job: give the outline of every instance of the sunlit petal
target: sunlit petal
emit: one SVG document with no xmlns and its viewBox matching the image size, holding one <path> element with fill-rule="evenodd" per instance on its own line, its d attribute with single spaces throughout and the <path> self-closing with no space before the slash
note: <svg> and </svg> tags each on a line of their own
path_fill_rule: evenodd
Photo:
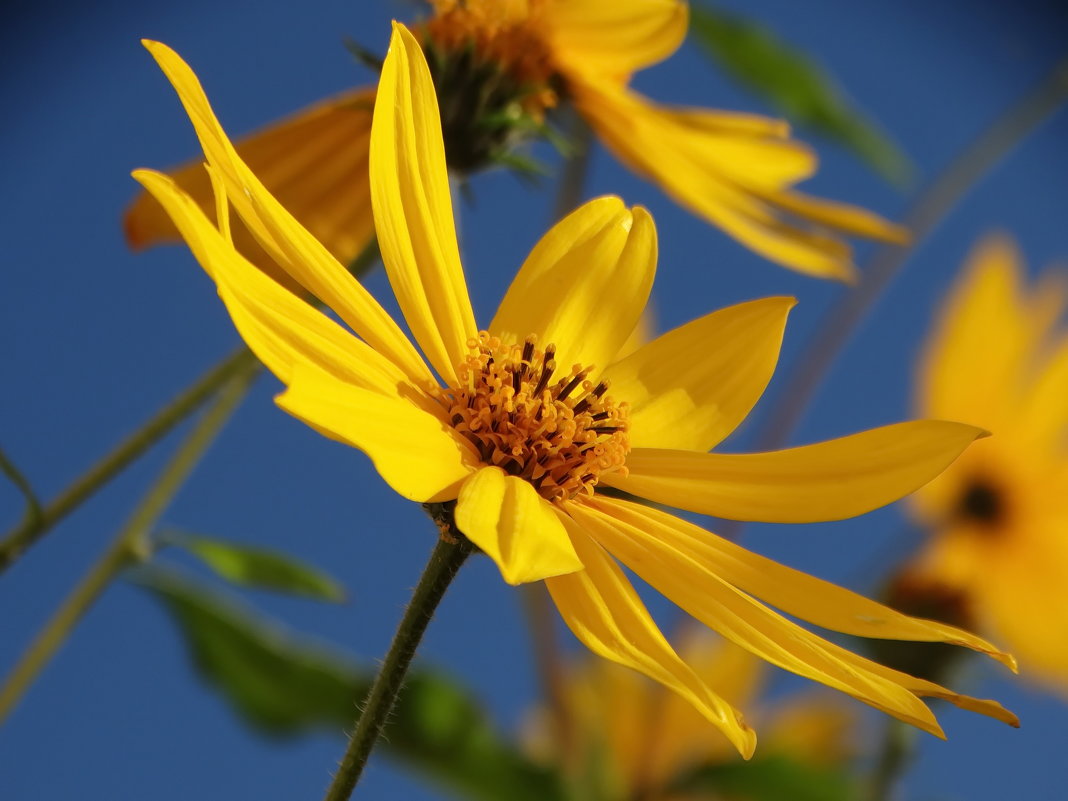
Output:
<svg viewBox="0 0 1068 801">
<path fill-rule="evenodd" d="M 475 468 L 477 458 L 464 440 L 438 418 L 400 398 L 390 398 L 341 382 L 318 369 L 305 365 L 297 365 L 287 390 L 276 398 L 276 403 L 287 412 L 328 437 L 361 450 L 370 457 L 378 473 L 398 494 L 417 502 L 435 502 L 455 498 L 461 484 Z"/>
<path fill-rule="evenodd" d="M 420 46 L 404 26 L 396 23 L 382 70 L 371 136 L 371 195 L 379 244 L 389 279 L 408 324 L 431 364 L 448 383 L 456 383 L 456 369 L 468 352 L 467 342 L 478 334 L 458 250 L 438 106 L 433 82 Z"/>
<path fill-rule="evenodd" d="M 556 345 L 556 361 L 565 373 L 575 364 L 603 369 L 615 356 L 639 320 L 651 290 L 656 266 L 657 246 L 655 227 L 649 214 L 639 206 L 629 211 L 617 197 L 605 197 L 590 201 L 555 225 L 536 245 L 509 288 L 489 329 L 507 341 L 523 341 L 529 334 L 537 334 L 540 346 Z"/>
<path fill-rule="evenodd" d="M 791 615 L 825 628 L 848 634 L 873 638 L 946 643 L 967 647 L 994 657 L 1010 668 L 1015 668 L 1015 660 L 985 640 L 955 627 L 940 622 L 913 618 L 848 590 L 762 557 L 675 516 L 653 508 L 620 500 L 605 499 L 597 501 L 595 506 L 632 529 L 643 531 L 650 537 L 669 543 L 679 552 L 740 590 L 774 606 Z"/>
<path fill-rule="evenodd" d="M 529 482 L 506 474 L 498 467 L 484 467 L 467 479 L 461 488 L 455 510 L 455 518 L 458 528 L 476 545 L 496 562 L 506 583 L 516 585 L 574 572 L 583 567 L 557 514 L 549 503 L 541 498 Z"/>
<path fill-rule="evenodd" d="M 585 567 L 583 571 L 547 580 L 546 584 L 563 618 L 576 637 L 596 654 L 641 672 L 684 697 L 709 720 L 721 729 L 742 755 L 748 758 L 755 748 L 756 735 L 743 721 L 740 713 L 712 692 L 678 656 L 663 636 L 630 583 L 614 561 L 574 522 L 564 519 L 576 550 Z"/>
<path fill-rule="evenodd" d="M 168 176 L 141 169 L 133 174 L 166 210 L 200 264 L 214 280 L 236 326 L 251 349 L 283 383 L 290 383 L 296 364 L 309 362 L 339 379 L 360 387 L 395 396 L 408 379 L 396 365 L 268 277 L 243 258 L 205 216 L 199 205 L 183 193 Z"/>
<path fill-rule="evenodd" d="M 666 333 L 607 369 L 604 377 L 611 381 L 614 394 L 630 403 L 629 434 L 632 447 L 679 449 L 705 451 L 715 446 L 742 422 L 766 388 L 776 365 L 788 311 L 796 301 L 781 297 L 752 301 L 720 310 Z"/>
<path fill-rule="evenodd" d="M 722 518 L 766 522 L 809 522 L 845 519 L 882 507 L 916 490 L 943 471 L 972 441 L 986 433 L 973 426 L 943 421 L 915 421 L 891 425 L 816 444 L 767 453 L 727 454 L 637 448 L 627 458 L 628 477 L 615 472 L 602 477 L 606 484 L 658 503 Z"/>
<path fill-rule="evenodd" d="M 262 183 L 241 160 L 217 120 L 196 76 L 178 55 L 161 43 L 143 40 L 143 44 L 152 54 L 174 87 L 193 124 L 208 161 L 224 180 L 229 199 L 257 241 L 290 276 L 313 295 L 328 304 L 346 324 L 376 350 L 394 362 L 413 380 L 428 381 L 433 377 L 407 338 L 385 310 L 337 261 L 265 188 Z"/>
</svg>

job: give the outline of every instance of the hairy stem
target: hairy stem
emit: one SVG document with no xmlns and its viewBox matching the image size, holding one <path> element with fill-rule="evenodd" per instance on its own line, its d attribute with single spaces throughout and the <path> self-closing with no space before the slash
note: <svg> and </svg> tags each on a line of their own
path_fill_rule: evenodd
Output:
<svg viewBox="0 0 1068 801">
<path fill-rule="evenodd" d="M 428 624 L 453 579 L 473 548 L 466 539 L 443 529 L 396 632 L 388 652 L 364 702 L 341 764 L 325 796 L 325 801 L 345 801 L 350 798 L 403 685 L 406 674 Z"/>
</svg>

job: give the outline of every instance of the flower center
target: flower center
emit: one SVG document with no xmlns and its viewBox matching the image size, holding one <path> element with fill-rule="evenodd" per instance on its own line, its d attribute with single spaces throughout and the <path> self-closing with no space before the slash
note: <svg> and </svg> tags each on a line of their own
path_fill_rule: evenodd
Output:
<svg viewBox="0 0 1068 801">
<path fill-rule="evenodd" d="M 477 339 L 468 342 L 471 353 L 458 370 L 460 386 L 435 390 L 436 398 L 447 408 L 452 425 L 476 447 L 484 463 L 502 468 L 506 473 L 528 480 L 545 499 L 558 503 L 582 493 L 592 494 L 601 474 L 616 471 L 625 473 L 624 461 L 629 448 L 626 403 L 617 403 L 607 395 L 608 384 L 605 380 L 595 384 L 587 378 L 593 368 L 574 365 L 568 374 L 558 373 L 553 344 L 540 351 L 533 335 L 522 344 L 508 344 L 481 331 Z"/>
<path fill-rule="evenodd" d="M 421 28 L 421 39 L 438 94 L 448 162 L 454 169 L 470 172 L 502 159 L 521 141 L 542 126 L 546 109 L 556 106 L 555 75 L 551 53 L 539 28 L 538 0 L 433 0 L 435 14 Z"/>
<path fill-rule="evenodd" d="M 958 501 L 958 515 L 962 518 L 975 522 L 986 528 L 993 528 L 1004 522 L 1006 514 L 1006 503 L 1001 489 L 982 477 L 975 477 L 967 484 Z"/>
</svg>

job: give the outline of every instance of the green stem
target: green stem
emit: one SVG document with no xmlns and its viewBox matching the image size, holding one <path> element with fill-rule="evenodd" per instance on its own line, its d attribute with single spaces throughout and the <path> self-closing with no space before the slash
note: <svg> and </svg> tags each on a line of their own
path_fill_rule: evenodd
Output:
<svg viewBox="0 0 1068 801">
<path fill-rule="evenodd" d="M 90 569 L 27 649 L 0 689 L 0 724 L 4 721 L 33 681 L 115 576 L 131 563 L 147 560 L 151 555 L 149 536 L 151 529 L 245 395 L 256 375 L 254 370 L 233 376 L 187 436 L 107 550 Z"/>
<path fill-rule="evenodd" d="M 53 500 L 33 514 L 33 510 L 0 541 L 0 575 L 13 564 L 26 550 L 64 518 L 115 477 L 210 398 L 231 379 L 247 378 L 255 375 L 259 368 L 257 357 L 244 345 L 210 369 L 194 383 L 171 401 L 147 422 L 65 489 Z M 358 277 L 369 271 L 379 258 L 377 242 L 373 240 L 348 266 L 349 272 Z"/>
<path fill-rule="evenodd" d="M 252 377 L 258 369 L 259 364 L 255 356 L 246 347 L 241 347 L 206 373 L 192 385 L 171 401 L 137 431 L 126 439 L 41 509 L 38 514 L 28 516 L 0 541 L 0 573 L 7 569 L 33 544 L 59 522 L 110 481 L 204 403 L 231 379 Z"/>
<path fill-rule="evenodd" d="M 578 115 L 574 113 L 568 141 L 572 149 L 565 162 L 561 174 L 553 208 L 554 223 L 568 214 L 578 206 L 583 195 L 589 166 L 593 140 L 592 132 L 587 123 Z"/>
<path fill-rule="evenodd" d="M 867 801 L 889 801 L 897 783 L 908 767 L 913 755 L 917 731 L 907 724 L 895 719 L 889 719 L 886 724 L 881 748 L 871 776 L 868 788 Z"/>
<path fill-rule="evenodd" d="M 808 347 L 804 362 L 777 397 L 775 408 L 756 447 L 762 450 L 778 447 L 787 441 L 829 369 L 854 330 L 908 258 L 955 207 L 964 195 L 1024 139 L 1068 100 L 1068 62 L 1061 62 L 1042 82 L 1006 111 L 987 129 L 920 194 L 906 215 L 903 223 L 913 236 L 910 248 L 887 244 L 876 251 L 855 290 L 844 294 L 825 318 L 825 322 Z"/>
<path fill-rule="evenodd" d="M 29 481 L 11 460 L 0 449 L 0 469 L 19 490 L 23 494 L 26 504 L 24 516 L 25 522 L 41 517 L 42 507 Z"/>
<path fill-rule="evenodd" d="M 444 530 L 438 541 L 394 636 L 391 646 L 366 698 L 338 771 L 325 796 L 325 801 L 348 801 L 402 687 L 405 676 L 428 624 L 451 582 L 473 548 L 466 538 L 456 536 Z"/>
</svg>

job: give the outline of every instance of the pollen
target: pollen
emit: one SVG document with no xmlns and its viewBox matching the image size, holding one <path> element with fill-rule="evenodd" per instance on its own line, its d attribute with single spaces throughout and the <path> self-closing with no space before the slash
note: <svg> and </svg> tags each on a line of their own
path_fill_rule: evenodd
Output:
<svg viewBox="0 0 1068 801">
<path fill-rule="evenodd" d="M 630 447 L 627 429 L 628 404 L 613 401 L 606 380 L 595 383 L 588 378 L 593 368 L 576 364 L 566 373 L 557 366 L 553 344 L 539 350 L 535 336 L 528 337 L 523 344 L 509 344 L 482 331 L 477 338 L 469 341 L 470 354 L 458 370 L 459 386 L 435 391 L 438 401 L 446 407 L 452 426 L 476 447 L 483 462 L 530 482 L 542 497 L 557 504 L 581 494 L 592 495 L 600 476 L 611 471 L 626 474 L 625 459 Z"/>
</svg>

